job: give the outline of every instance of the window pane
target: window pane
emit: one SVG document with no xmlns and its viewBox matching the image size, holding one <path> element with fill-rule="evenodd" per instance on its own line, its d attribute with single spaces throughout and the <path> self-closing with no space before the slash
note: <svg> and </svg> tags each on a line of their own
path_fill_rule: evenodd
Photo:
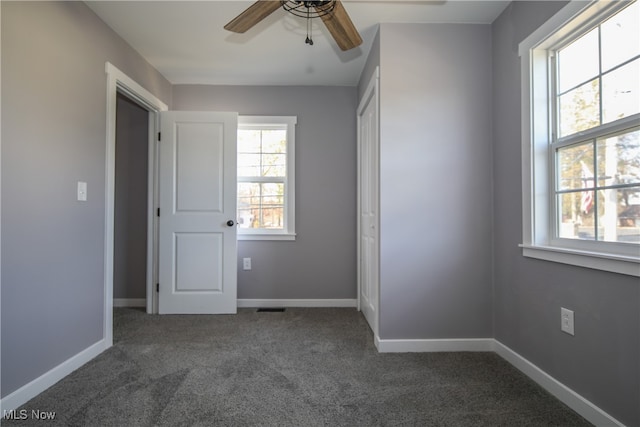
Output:
<svg viewBox="0 0 640 427">
<path fill-rule="evenodd" d="M 600 124 L 599 101 L 599 88 L 598 79 L 595 79 L 559 97 L 559 103 L 560 121 L 559 131 L 560 137 L 566 136 L 601 125 Z"/>
<path fill-rule="evenodd" d="M 604 75 L 602 79 L 603 88 L 602 92 L 603 110 L 603 123 L 611 122 L 624 117 L 628 117 L 632 115 L 640 112 L 640 59 L 639 59 Z"/>
<path fill-rule="evenodd" d="M 237 149 L 238 153 L 259 153 L 261 145 L 260 130 L 238 130 Z"/>
<path fill-rule="evenodd" d="M 243 228 L 255 228 L 254 224 L 253 223 L 253 217 L 251 213 L 251 209 L 247 208 L 238 208 L 238 227 Z"/>
<path fill-rule="evenodd" d="M 283 209 L 284 197 L 284 185 L 280 183 L 266 183 L 262 185 L 262 201 L 261 224 L 261 228 L 274 229 L 282 229 L 284 225 Z"/>
<path fill-rule="evenodd" d="M 286 136 L 286 130 L 238 130 L 238 176 L 252 177 L 265 176 L 286 177 L 286 149 L 287 145 Z"/>
<path fill-rule="evenodd" d="M 264 130 L 262 137 L 263 138 L 262 145 L 262 151 L 265 153 L 286 153 L 286 147 L 287 143 L 286 138 L 286 130 Z"/>
<path fill-rule="evenodd" d="M 268 206 L 263 209 L 262 224 L 262 228 L 269 229 L 283 229 L 284 223 L 283 206 Z"/>
<path fill-rule="evenodd" d="M 284 184 L 280 183 L 238 183 L 238 224 L 242 228 L 284 229 Z"/>
<path fill-rule="evenodd" d="M 613 242 L 627 242 L 636 243 L 640 242 L 640 186 L 629 189 L 609 189 L 598 191 L 598 240 Z"/>
<path fill-rule="evenodd" d="M 280 183 L 266 183 L 262 185 L 263 203 L 272 205 L 277 204 L 283 204 L 284 200 L 284 185 Z"/>
<path fill-rule="evenodd" d="M 635 131 L 604 139 L 598 141 L 597 145 L 598 159 L 598 186 L 604 186 L 640 183 L 640 129 Z"/>
<path fill-rule="evenodd" d="M 263 163 L 261 176 L 284 177 L 286 174 L 286 154 L 263 154 L 262 159 Z"/>
<path fill-rule="evenodd" d="M 598 30 L 595 28 L 566 47 L 558 51 L 558 65 L 559 93 L 564 92 L 585 82 L 596 77 L 599 73 L 599 65 Z"/>
<path fill-rule="evenodd" d="M 593 143 L 579 145 L 563 148 L 558 150 L 557 154 L 558 180 L 558 190 L 579 189 L 589 187 L 593 188 Z"/>
<path fill-rule="evenodd" d="M 238 226 L 241 228 L 255 228 L 257 224 L 254 222 L 256 218 L 253 214 L 254 205 L 259 207 L 260 197 L 260 191 L 259 184 L 255 183 L 238 183 L 238 204 L 237 208 L 238 212 Z"/>
<path fill-rule="evenodd" d="M 244 176 L 251 177 L 260 176 L 261 169 L 261 165 L 260 160 L 261 156 L 258 154 L 247 154 L 239 153 L 237 158 L 237 162 L 238 176 Z"/>
<path fill-rule="evenodd" d="M 609 19 L 601 27 L 602 59 L 603 72 L 640 54 L 640 25 L 639 27 L 640 7 L 637 1 Z"/>
<path fill-rule="evenodd" d="M 558 237 L 565 238 L 591 240 L 595 240 L 595 228 L 593 202 L 594 191 L 583 191 L 581 192 L 573 192 L 558 195 L 558 210 L 559 222 Z"/>
</svg>

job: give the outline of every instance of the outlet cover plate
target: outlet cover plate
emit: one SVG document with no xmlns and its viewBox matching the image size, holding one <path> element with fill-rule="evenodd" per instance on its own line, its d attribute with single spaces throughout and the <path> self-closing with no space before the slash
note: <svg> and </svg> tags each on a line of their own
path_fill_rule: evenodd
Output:
<svg viewBox="0 0 640 427">
<path fill-rule="evenodd" d="M 561 330 L 564 332 L 573 336 L 575 335 L 574 330 L 574 311 L 561 307 Z"/>
</svg>

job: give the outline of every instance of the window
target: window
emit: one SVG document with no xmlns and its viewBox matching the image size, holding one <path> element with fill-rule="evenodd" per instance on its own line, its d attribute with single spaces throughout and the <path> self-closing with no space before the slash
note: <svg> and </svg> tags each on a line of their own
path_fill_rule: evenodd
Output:
<svg viewBox="0 0 640 427">
<path fill-rule="evenodd" d="M 527 256 L 640 276 L 640 72 L 640 6 L 638 2 L 586 2 L 573 1 L 520 44 L 523 79 L 523 254 Z"/>
<path fill-rule="evenodd" d="M 239 116 L 238 121 L 237 156 L 238 178 L 237 202 L 238 240 L 295 240 L 294 161 L 295 131 L 296 117 Z"/>
</svg>

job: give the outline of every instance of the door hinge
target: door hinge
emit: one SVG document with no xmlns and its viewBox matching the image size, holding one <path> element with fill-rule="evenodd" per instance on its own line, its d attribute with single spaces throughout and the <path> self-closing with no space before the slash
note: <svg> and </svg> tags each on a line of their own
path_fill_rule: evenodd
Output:
<svg viewBox="0 0 640 427">
<path fill-rule="evenodd" d="M 160 217 L 160 208 L 157 208 L 157 216 Z"/>
<path fill-rule="evenodd" d="M 161 141 L 161 132 L 158 132 L 158 141 Z"/>
<path fill-rule="evenodd" d="M 156 286 L 156 292 L 159 292 L 159 283 L 157 283 Z"/>
</svg>

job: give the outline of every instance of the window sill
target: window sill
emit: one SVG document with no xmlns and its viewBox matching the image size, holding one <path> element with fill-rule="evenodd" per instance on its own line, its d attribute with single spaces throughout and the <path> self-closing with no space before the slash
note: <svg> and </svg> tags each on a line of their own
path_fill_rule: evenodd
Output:
<svg viewBox="0 0 640 427">
<path fill-rule="evenodd" d="M 238 233 L 237 238 L 238 241 L 296 241 L 296 234 L 242 234 Z"/>
<path fill-rule="evenodd" d="M 523 256 L 533 258 L 572 265 L 595 269 L 638 277 L 640 277 L 640 262 L 639 258 L 594 252 L 583 251 L 557 247 L 527 245 L 522 244 L 518 245 L 523 249 Z"/>
</svg>

